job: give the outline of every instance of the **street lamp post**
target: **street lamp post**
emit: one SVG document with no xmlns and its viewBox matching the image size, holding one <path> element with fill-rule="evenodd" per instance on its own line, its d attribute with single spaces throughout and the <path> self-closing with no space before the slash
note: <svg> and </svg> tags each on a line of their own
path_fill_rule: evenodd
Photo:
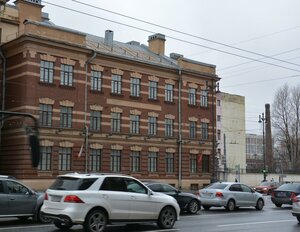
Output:
<svg viewBox="0 0 300 232">
<path fill-rule="evenodd" d="M 262 145 L 263 157 L 263 181 L 266 181 L 267 172 L 266 167 L 266 163 L 265 146 L 265 134 L 264 136 L 265 131 L 265 127 L 266 119 L 264 115 L 264 114 L 263 112 L 260 116 L 259 114 L 259 121 L 257 122 L 262 123 L 263 129 L 263 141 Z"/>
</svg>

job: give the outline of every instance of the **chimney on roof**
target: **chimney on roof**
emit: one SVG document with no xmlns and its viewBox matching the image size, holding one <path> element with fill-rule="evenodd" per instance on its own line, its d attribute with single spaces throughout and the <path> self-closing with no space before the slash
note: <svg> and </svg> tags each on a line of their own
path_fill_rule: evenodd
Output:
<svg viewBox="0 0 300 232">
<path fill-rule="evenodd" d="M 113 31 L 111 30 L 106 30 L 105 33 L 104 43 L 109 46 L 112 46 L 113 44 Z"/>
<path fill-rule="evenodd" d="M 166 38 L 165 40 L 165 35 L 158 33 L 153 35 L 152 35 L 148 37 L 148 42 L 150 51 L 159 55 L 164 55 L 165 51 L 165 44 Z"/>
<path fill-rule="evenodd" d="M 10 0 L 0 0 L 0 7 L 2 6 L 6 6 L 4 5 Z"/>
<path fill-rule="evenodd" d="M 23 22 L 26 20 L 31 20 L 39 22 L 42 22 L 42 11 L 43 5 L 41 5 L 41 0 L 17 0 L 14 2 L 18 10 L 20 24 L 19 27 L 19 31 L 23 31 L 24 29 L 24 27 Z"/>
</svg>

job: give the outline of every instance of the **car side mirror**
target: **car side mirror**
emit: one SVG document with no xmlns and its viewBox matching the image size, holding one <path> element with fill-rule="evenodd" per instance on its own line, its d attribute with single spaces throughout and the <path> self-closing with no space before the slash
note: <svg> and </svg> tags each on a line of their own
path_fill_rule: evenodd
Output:
<svg viewBox="0 0 300 232">
<path fill-rule="evenodd" d="M 34 195 L 34 192 L 33 192 L 29 190 L 24 194 L 29 195 Z"/>
</svg>

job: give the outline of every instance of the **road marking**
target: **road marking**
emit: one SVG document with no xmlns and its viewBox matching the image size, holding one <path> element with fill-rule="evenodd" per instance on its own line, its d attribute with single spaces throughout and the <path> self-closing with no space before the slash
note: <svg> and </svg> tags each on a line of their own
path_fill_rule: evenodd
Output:
<svg viewBox="0 0 300 232">
<path fill-rule="evenodd" d="M 42 225 L 30 226 L 26 225 L 26 228 L 42 228 L 49 227 L 53 227 L 53 225 Z M 0 228 L 0 231 L 5 230 L 14 230 L 23 228 L 22 226 L 25 226 L 23 225 L 18 227 L 10 227 Z"/>
<path fill-rule="evenodd" d="M 164 232 L 168 231 L 169 232 L 176 231 L 180 231 L 180 229 L 167 229 L 163 230 L 156 230 L 148 231 L 148 230 L 144 232 Z M 24 228 L 20 226 L 18 227 L 12 227 L 0 228 L 0 231 L 7 230 L 5 231 L 10 230 L 14 231 L 21 228 Z M 26 228 L 38 228 L 53 227 L 53 225 L 38 225 L 34 226 L 26 226 Z M 113 226 L 117 227 L 119 225 L 109 225 L 109 227 L 115 227 Z"/>
<path fill-rule="evenodd" d="M 226 216 L 241 215 L 250 214 L 253 212 L 246 212 L 236 213 L 232 212 L 230 213 L 219 213 L 205 214 L 201 214 L 198 216 L 204 217 L 202 216 L 209 217 L 215 217 L 216 215 L 218 216 L 222 215 L 220 216 Z M 192 217 L 194 216 L 192 216 L 186 216 L 184 217 L 181 218 Z"/>
<path fill-rule="evenodd" d="M 158 230 L 146 231 L 144 232 L 164 232 L 169 231 L 167 232 L 172 231 L 180 231 L 180 229 L 166 229 L 162 230 Z"/>
<path fill-rule="evenodd" d="M 217 225 L 217 227 L 223 227 L 238 226 L 252 225 L 261 224 L 279 223 L 286 222 L 295 222 L 295 220 L 278 220 L 276 221 L 267 221 L 257 222 L 245 223 L 231 224 Z"/>
</svg>

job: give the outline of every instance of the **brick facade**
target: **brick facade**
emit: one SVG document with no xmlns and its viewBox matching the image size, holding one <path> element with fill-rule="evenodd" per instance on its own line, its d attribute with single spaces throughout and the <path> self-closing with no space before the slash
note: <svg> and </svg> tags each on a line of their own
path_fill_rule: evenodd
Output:
<svg viewBox="0 0 300 232">
<path fill-rule="evenodd" d="M 209 183 L 212 173 L 213 135 L 215 116 L 215 97 L 210 86 L 214 86 L 219 79 L 216 75 L 214 66 L 200 63 L 186 59 L 181 56 L 172 61 L 174 65 L 166 65 L 145 60 L 128 58 L 113 53 L 109 54 L 94 49 L 95 57 L 91 60 L 91 49 L 83 46 L 78 38 L 79 34 L 74 35 L 73 42 L 64 42 L 58 34 L 71 33 L 55 30 L 56 35 L 52 37 L 47 34 L 47 38 L 39 34 L 43 27 L 39 28 L 38 32 L 30 28 L 37 25 L 29 23 L 25 29 L 30 30 L 30 34 L 23 35 L 2 45 L 2 49 L 6 59 L 6 81 L 5 110 L 30 113 L 36 117 L 40 117 L 41 104 L 50 105 L 52 109 L 51 126 L 40 125 L 40 147 L 50 149 L 49 167 L 45 170 L 32 168 L 30 158 L 27 140 L 23 127 L 25 122 L 30 125 L 31 121 L 18 118 L 11 118 L 6 120 L 1 133 L 0 173 L 13 175 L 20 179 L 25 179 L 50 181 L 59 174 L 73 171 L 80 172 L 91 171 L 91 157 L 92 151 L 101 151 L 98 172 L 111 172 L 113 160 L 112 153 L 120 154 L 120 173 L 129 174 L 141 179 L 156 179 L 189 189 L 193 186 L 201 186 Z M 53 63 L 53 83 L 46 83 L 41 80 L 41 61 L 48 61 Z M 61 64 L 73 66 L 72 85 L 68 86 L 61 84 Z M 98 91 L 91 89 L 91 76 L 92 70 L 101 72 L 102 78 L 102 89 Z M 71 115 L 72 123 L 70 128 L 61 127 L 62 107 L 69 107 L 72 111 Z M 91 111 L 100 112 L 101 116 L 100 130 L 91 130 Z M 115 73 L 121 76 L 121 94 L 112 93 L 112 77 Z M 131 96 L 131 78 L 136 78 L 140 80 L 140 96 Z M 112 112 L 120 113 L 120 131 L 116 133 L 112 132 Z M 157 120 L 157 135 L 149 135 L 148 130 L 149 116 L 154 116 Z M 157 82 L 157 100 L 149 99 L 149 84 L 151 80 Z M 130 128 L 130 121 L 131 115 L 137 115 L 139 119 L 138 133 L 131 133 Z M 157 166 L 155 171 L 149 171 L 149 153 L 157 154 Z M 173 102 L 165 102 L 165 89 L 167 84 L 173 86 Z M 139 171 L 133 171 L 131 154 L 135 152 L 139 153 Z M 165 137 L 166 119 L 173 120 L 173 135 Z M 189 104 L 189 91 L 192 88 L 196 90 L 196 105 Z M 172 172 L 167 172 L 167 153 L 173 155 L 173 168 Z M 204 89 L 208 95 L 208 106 L 201 107 L 201 94 Z M 190 121 L 196 122 L 196 138 L 190 138 Z M 206 123 L 208 127 L 208 139 L 202 139 L 202 123 Z M 191 154 L 196 156 L 196 173 L 191 172 Z M 66 160 L 58 153 L 71 151 L 71 158 Z M 203 164 L 203 156 L 209 157 L 209 163 Z M 71 167 L 67 171 L 60 167 L 68 166 L 69 161 Z M 88 129 L 88 136 L 85 136 L 85 125 Z M 83 146 L 81 156 L 78 155 Z M 201 169 L 205 164 L 205 172 Z M 89 148 L 86 155 L 85 147 Z"/>
</svg>

